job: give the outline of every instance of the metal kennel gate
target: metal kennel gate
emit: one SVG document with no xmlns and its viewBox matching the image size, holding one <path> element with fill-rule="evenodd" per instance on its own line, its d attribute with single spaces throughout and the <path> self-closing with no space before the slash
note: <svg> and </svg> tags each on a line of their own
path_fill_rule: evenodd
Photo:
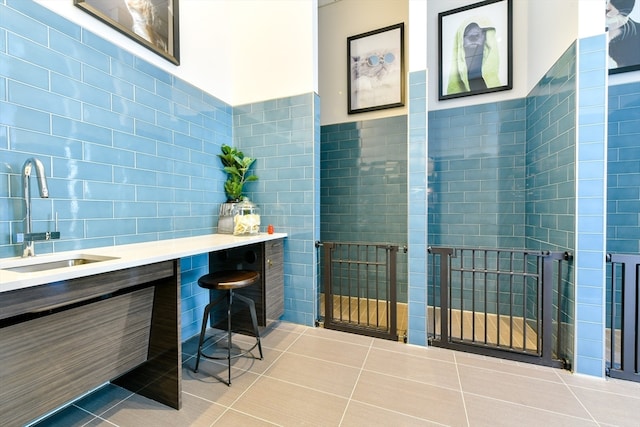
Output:
<svg viewBox="0 0 640 427">
<path fill-rule="evenodd" d="M 315 246 L 323 246 L 323 254 L 324 324 L 325 328 L 393 340 L 398 340 L 397 325 L 397 271 L 396 267 L 398 246 L 376 243 L 352 243 L 318 242 Z"/>
<path fill-rule="evenodd" d="M 558 292 L 565 279 L 562 272 L 562 263 L 573 258 L 568 252 L 524 251 L 505 249 L 461 249 L 441 247 L 429 247 L 428 306 L 428 336 L 430 345 L 549 366 L 566 367 L 567 362 L 556 354 L 563 341 L 563 320 L 567 315 L 563 311 L 566 307 L 562 300 L 562 292 Z"/>
<path fill-rule="evenodd" d="M 640 255 L 634 254 L 608 254 L 606 258 L 608 285 L 607 294 L 608 312 L 607 327 L 608 331 L 607 342 L 607 367 L 606 372 L 609 377 L 640 382 L 640 320 L 639 299 L 640 295 L 639 282 Z"/>
</svg>

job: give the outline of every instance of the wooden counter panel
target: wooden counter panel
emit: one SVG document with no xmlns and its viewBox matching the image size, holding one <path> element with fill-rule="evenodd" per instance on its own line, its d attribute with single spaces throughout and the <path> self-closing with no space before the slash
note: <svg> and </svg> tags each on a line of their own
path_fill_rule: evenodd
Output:
<svg viewBox="0 0 640 427">
<path fill-rule="evenodd" d="M 147 360 L 154 292 L 154 287 L 147 288 L 90 304 L 66 310 L 1 329 L 0 346 L 0 360 L 2 364 L 2 386 L 0 390 L 0 425 L 5 426 L 21 425 L 132 369 Z"/>
<path fill-rule="evenodd" d="M 28 313 L 42 312 L 66 305 L 91 299 L 123 289 L 141 284 L 152 282 L 161 278 L 170 277 L 174 274 L 173 261 L 162 262 L 95 275 L 11 291 L 3 292 L 0 301 L 0 320 Z"/>
</svg>

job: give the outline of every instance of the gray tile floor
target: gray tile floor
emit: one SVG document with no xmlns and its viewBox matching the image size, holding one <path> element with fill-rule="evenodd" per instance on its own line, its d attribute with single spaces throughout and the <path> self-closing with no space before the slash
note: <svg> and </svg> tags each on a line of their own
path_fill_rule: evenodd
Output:
<svg viewBox="0 0 640 427">
<path fill-rule="evenodd" d="M 261 426 L 272 425 L 295 426 L 634 426 L 640 426 L 640 383 L 590 378 L 559 370 L 435 348 L 424 348 L 317 328 L 281 323 L 263 336 L 264 360 L 236 359 L 233 369 L 233 385 L 229 387 L 215 379 L 212 375 L 226 375 L 226 365 L 204 360 L 197 375 L 193 371 L 195 345 L 192 339 L 183 345 L 183 409 L 177 411 L 112 385 L 107 385 L 41 422 L 37 426 Z M 238 336 L 237 341 L 251 342 L 250 337 Z"/>
</svg>

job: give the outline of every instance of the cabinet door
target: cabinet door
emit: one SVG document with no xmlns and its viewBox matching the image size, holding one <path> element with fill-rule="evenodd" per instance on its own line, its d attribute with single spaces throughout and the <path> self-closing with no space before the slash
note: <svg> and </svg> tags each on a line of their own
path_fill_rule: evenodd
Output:
<svg viewBox="0 0 640 427">
<path fill-rule="evenodd" d="M 267 325 L 275 321 L 279 320 L 284 313 L 284 293 L 283 252 L 284 239 L 280 239 L 265 242 L 264 262 L 265 286 L 265 301 L 266 321 Z"/>
</svg>

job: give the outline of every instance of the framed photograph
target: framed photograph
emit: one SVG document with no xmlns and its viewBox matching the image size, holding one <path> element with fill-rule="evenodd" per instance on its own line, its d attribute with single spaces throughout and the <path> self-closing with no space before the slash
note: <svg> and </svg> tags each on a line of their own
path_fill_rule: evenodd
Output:
<svg viewBox="0 0 640 427">
<path fill-rule="evenodd" d="M 640 70 L 640 2 L 636 2 L 628 0 L 606 0 L 606 27 L 608 38 L 608 50 L 609 54 L 608 61 L 609 74 L 613 74 L 637 70 Z"/>
<path fill-rule="evenodd" d="M 73 0 L 76 6 L 141 44 L 174 64 L 179 65 L 179 27 L 178 0 Z"/>
<path fill-rule="evenodd" d="M 439 61 L 439 99 L 443 100 L 512 89 L 512 0 L 489 0 L 444 12 L 438 13 L 439 29 L 438 37 Z"/>
<path fill-rule="evenodd" d="M 404 106 L 404 23 L 394 25 L 347 38 L 348 90 L 348 113 L 350 114 Z"/>
</svg>

